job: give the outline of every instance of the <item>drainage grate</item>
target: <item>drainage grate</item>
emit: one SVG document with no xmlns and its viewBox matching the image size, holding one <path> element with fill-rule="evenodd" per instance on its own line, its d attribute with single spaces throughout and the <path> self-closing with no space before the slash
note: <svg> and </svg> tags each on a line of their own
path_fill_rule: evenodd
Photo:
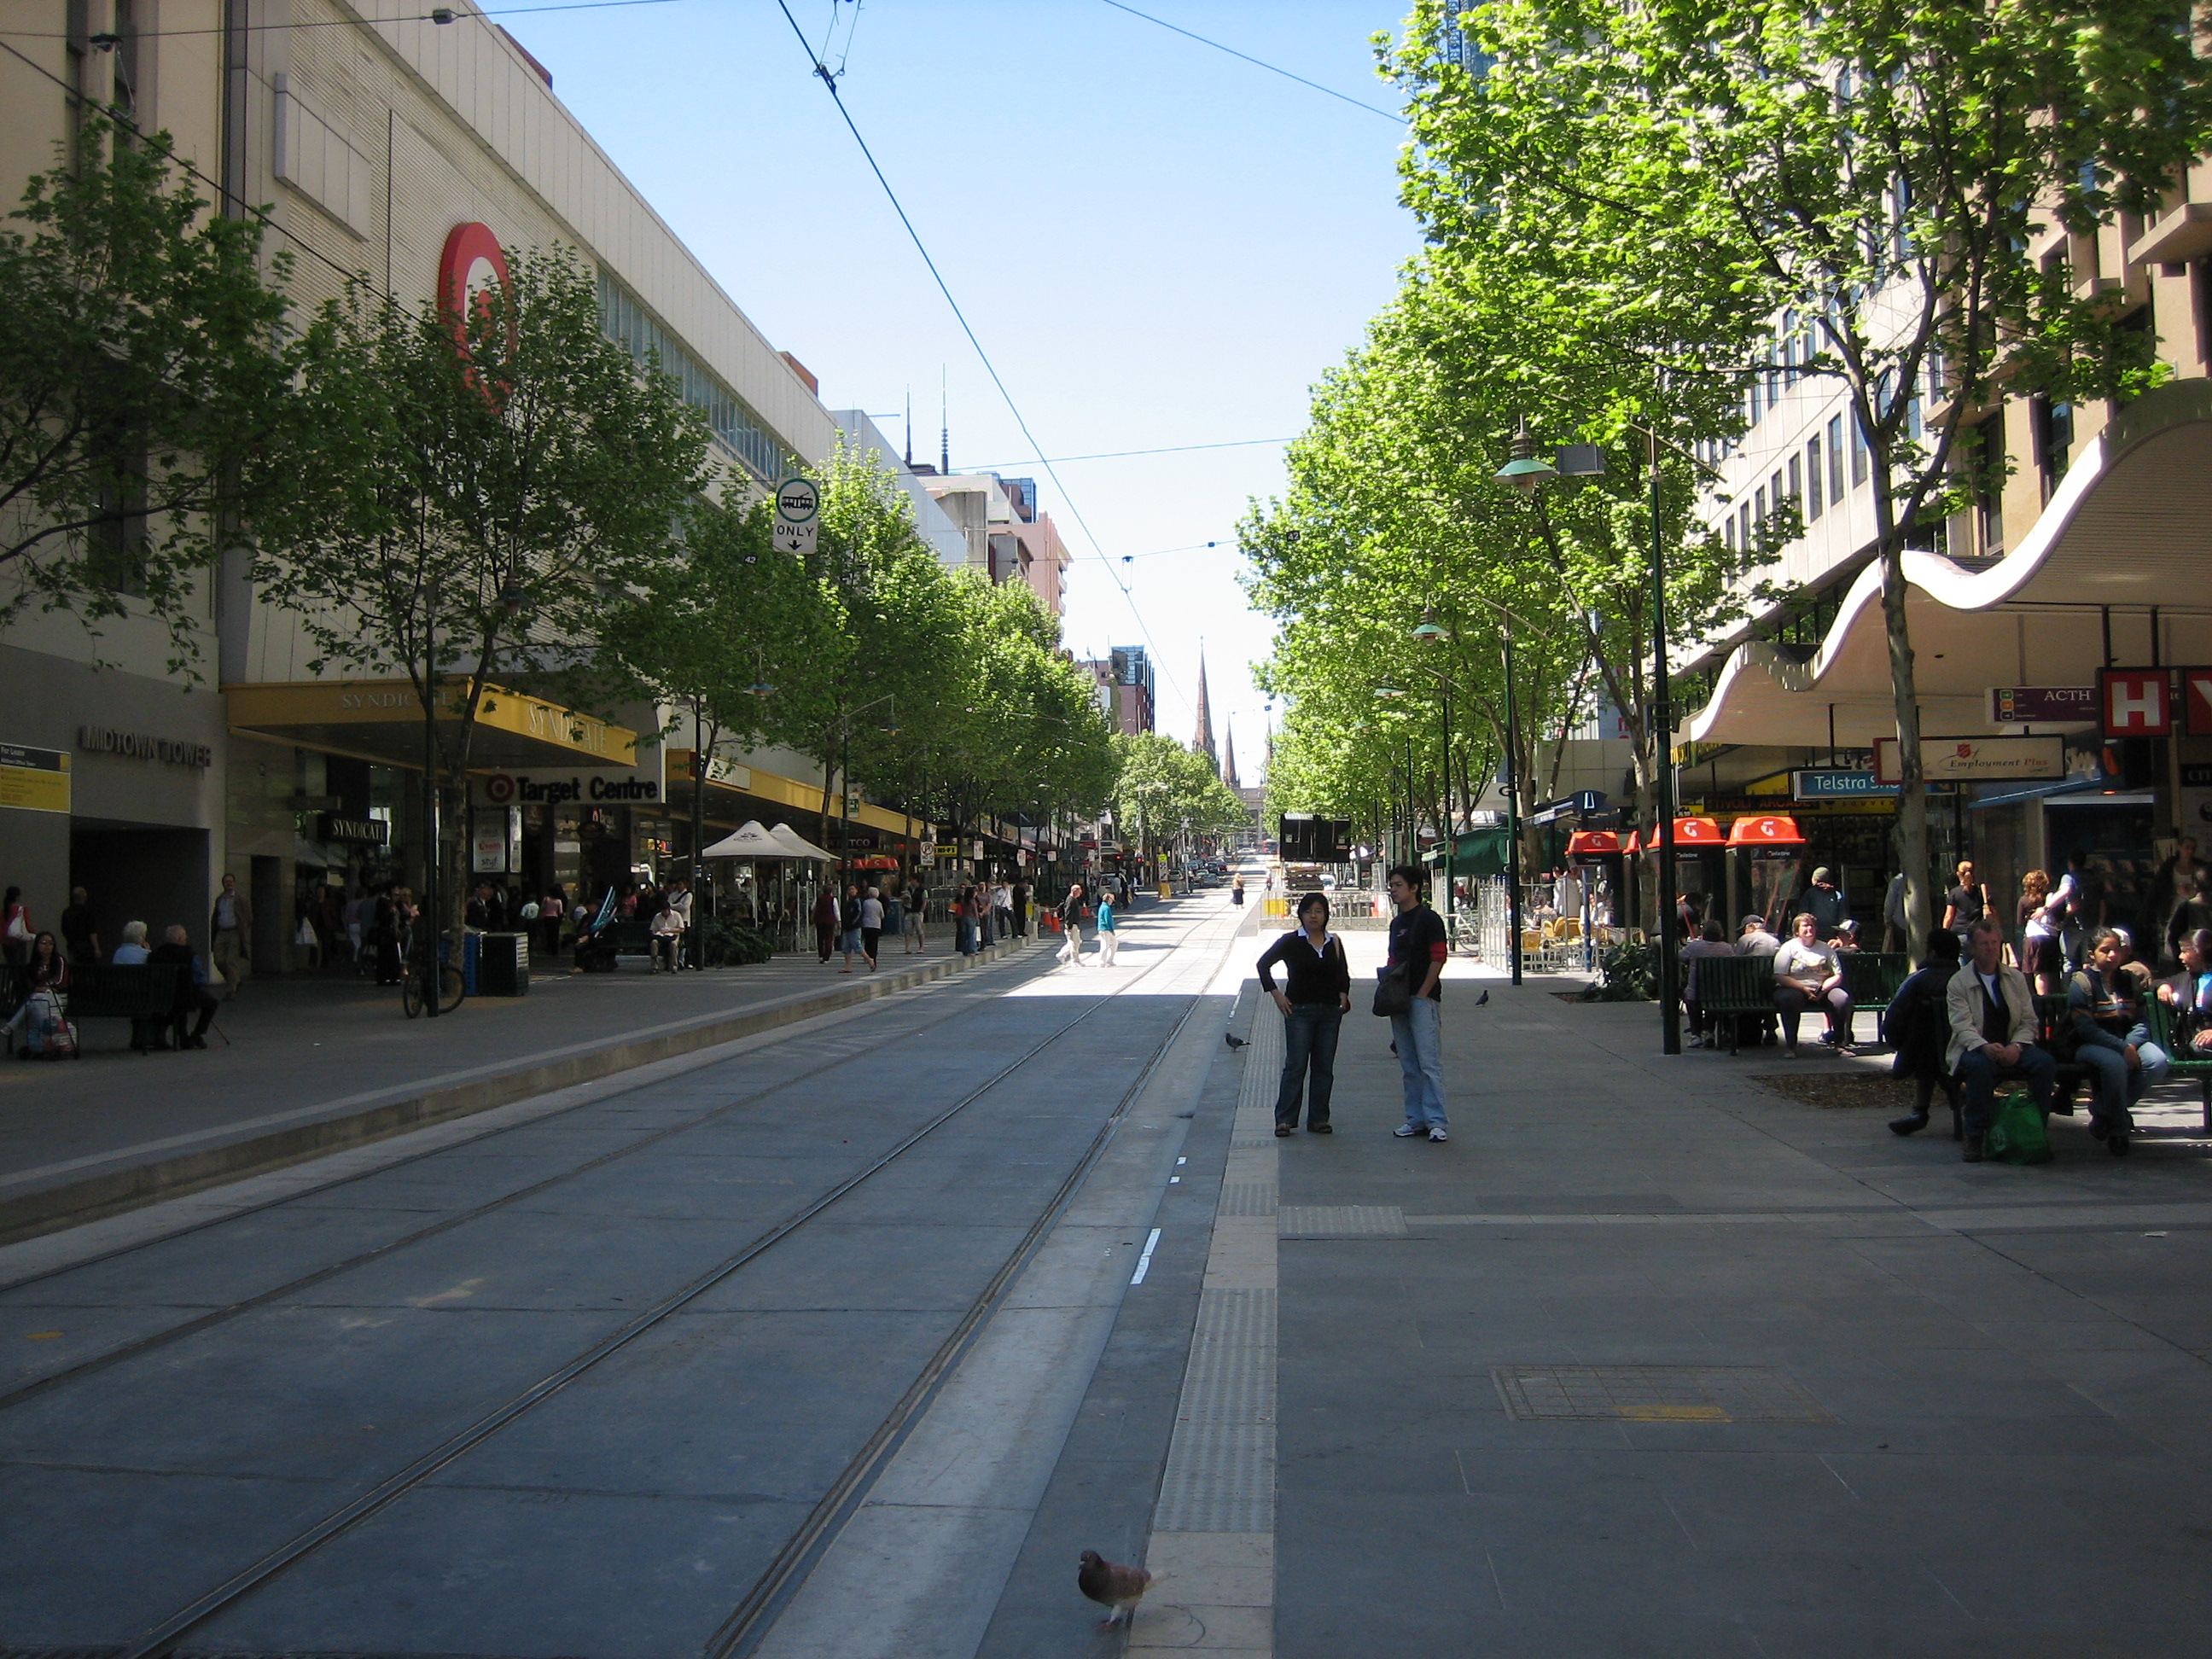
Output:
<svg viewBox="0 0 2212 1659">
<path fill-rule="evenodd" d="M 1493 1368 L 1493 1380 L 1510 1417 L 1525 1421 L 1571 1419 L 1652 1422 L 1775 1423 L 1831 1424 L 1836 1420 L 1803 1386 L 1778 1369 L 1766 1367 L 1516 1365 Z"/>
<path fill-rule="evenodd" d="M 1407 1231 L 1402 1209 L 1396 1206 L 1283 1206 L 1279 1212 L 1279 1237 L 1403 1237 Z"/>
</svg>

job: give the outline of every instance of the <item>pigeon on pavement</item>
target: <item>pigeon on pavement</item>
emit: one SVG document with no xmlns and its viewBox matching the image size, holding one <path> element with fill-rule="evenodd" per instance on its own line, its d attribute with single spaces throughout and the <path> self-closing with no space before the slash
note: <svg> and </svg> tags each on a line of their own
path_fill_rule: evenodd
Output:
<svg viewBox="0 0 2212 1659">
<path fill-rule="evenodd" d="M 1479 998 L 1475 1006 L 1480 1006 L 1486 1005 L 1490 999 L 1490 993 L 1486 989 Z"/>
<path fill-rule="evenodd" d="M 1249 1046 L 1246 1041 L 1231 1033 L 1224 1033 L 1227 1046 L 1232 1050 Z"/>
<path fill-rule="evenodd" d="M 1109 1616 L 1098 1626 L 1103 1632 L 1133 1618 L 1134 1609 L 1154 1577 L 1147 1570 L 1109 1562 L 1091 1549 L 1081 1553 L 1077 1579 L 1079 1589 L 1089 1599 L 1109 1609 Z"/>
</svg>

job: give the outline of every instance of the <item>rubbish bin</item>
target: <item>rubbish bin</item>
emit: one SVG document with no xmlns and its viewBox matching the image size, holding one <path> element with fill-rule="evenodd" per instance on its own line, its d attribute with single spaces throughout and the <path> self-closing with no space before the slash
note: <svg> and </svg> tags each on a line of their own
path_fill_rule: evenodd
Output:
<svg viewBox="0 0 2212 1659">
<path fill-rule="evenodd" d="M 527 934 L 518 933 L 499 933 L 472 936 L 471 943 L 475 946 L 476 965 L 474 994 L 490 997 L 519 997 L 527 994 L 529 981 Z"/>
</svg>

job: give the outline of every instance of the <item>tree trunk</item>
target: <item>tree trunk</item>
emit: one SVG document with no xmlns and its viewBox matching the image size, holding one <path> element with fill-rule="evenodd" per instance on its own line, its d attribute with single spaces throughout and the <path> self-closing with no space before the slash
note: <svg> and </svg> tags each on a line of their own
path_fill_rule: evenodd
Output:
<svg viewBox="0 0 2212 1659">
<path fill-rule="evenodd" d="M 1882 605 L 1895 709 L 1900 788 L 1897 810 L 1897 853 L 1904 878 L 1908 951 L 1916 962 L 1921 957 L 1932 921 L 1928 823 L 1914 657 L 1909 634 L 1905 608 L 1907 586 L 1902 569 L 1902 541 L 1894 535 L 1882 555 Z"/>
</svg>

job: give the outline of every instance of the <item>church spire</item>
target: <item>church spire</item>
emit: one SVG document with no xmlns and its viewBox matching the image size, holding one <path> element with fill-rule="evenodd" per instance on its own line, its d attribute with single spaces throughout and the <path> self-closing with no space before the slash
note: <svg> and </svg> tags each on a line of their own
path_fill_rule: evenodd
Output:
<svg viewBox="0 0 2212 1659">
<path fill-rule="evenodd" d="M 1210 710 L 1210 702 L 1202 643 L 1196 705 L 1197 721 L 1193 746 L 1195 752 L 1203 753 L 1210 762 L 1218 763 L 1218 753 L 1216 746 Z"/>
<path fill-rule="evenodd" d="M 1233 715 L 1224 718 L 1223 750 L 1220 771 L 1222 781 L 1233 789 L 1241 787 L 1236 763 L 1233 736 Z"/>
</svg>

